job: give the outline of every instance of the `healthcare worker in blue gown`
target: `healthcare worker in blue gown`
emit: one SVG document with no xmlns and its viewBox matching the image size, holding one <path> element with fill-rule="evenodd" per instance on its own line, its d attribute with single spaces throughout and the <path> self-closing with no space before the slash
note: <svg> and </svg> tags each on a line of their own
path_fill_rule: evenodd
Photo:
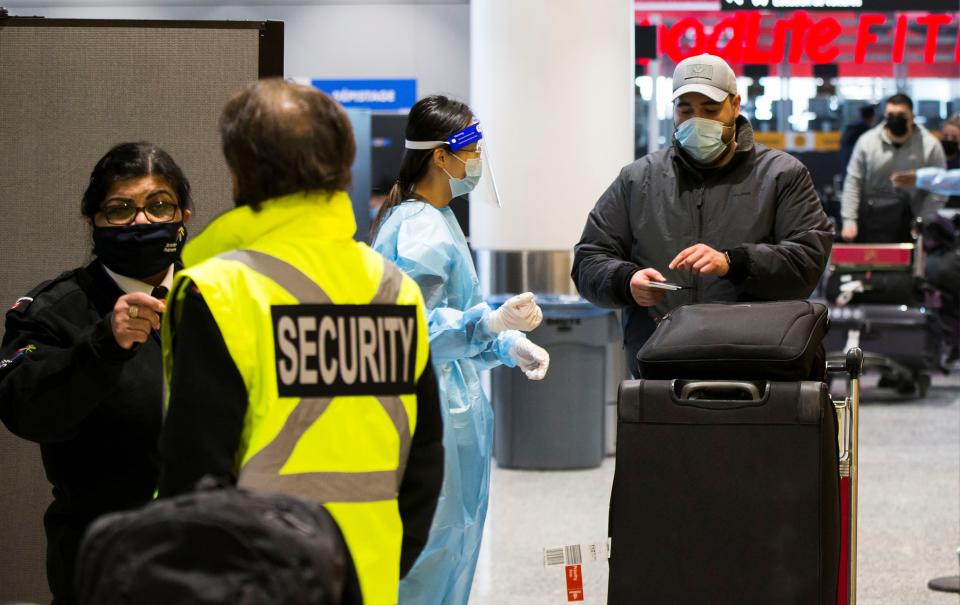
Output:
<svg viewBox="0 0 960 605">
<path fill-rule="evenodd" d="M 480 386 L 479 371 L 499 365 L 518 366 L 531 381 L 544 378 L 549 364 L 548 352 L 529 341 L 521 331 L 531 331 L 542 322 L 542 313 L 530 292 L 516 296 L 494 311 L 480 297 L 477 274 L 463 233 L 448 205 L 452 198 L 471 192 L 481 176 L 482 135 L 468 105 L 442 96 L 429 96 L 413 105 L 406 128 L 406 150 L 397 180 L 374 222 L 374 248 L 415 279 L 422 289 L 427 308 L 431 353 L 438 379 L 444 424 L 445 470 L 444 481 L 427 544 L 409 574 L 400 583 L 399 605 L 460 605 L 468 603 L 487 509 L 493 433 L 493 411 Z"/>
</svg>

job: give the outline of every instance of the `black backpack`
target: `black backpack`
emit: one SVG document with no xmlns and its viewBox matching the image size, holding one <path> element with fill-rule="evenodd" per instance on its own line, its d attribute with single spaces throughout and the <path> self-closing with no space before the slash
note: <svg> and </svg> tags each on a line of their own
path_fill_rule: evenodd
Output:
<svg viewBox="0 0 960 605">
<path fill-rule="evenodd" d="M 117 603 L 143 604 L 328 605 L 350 605 L 363 603 L 352 560 L 338 526 L 323 506 L 297 497 L 222 487 L 206 478 L 194 492 L 154 502 L 139 510 L 108 514 L 95 521 L 86 533 L 79 552 L 76 580 L 78 604 Z"/>
</svg>

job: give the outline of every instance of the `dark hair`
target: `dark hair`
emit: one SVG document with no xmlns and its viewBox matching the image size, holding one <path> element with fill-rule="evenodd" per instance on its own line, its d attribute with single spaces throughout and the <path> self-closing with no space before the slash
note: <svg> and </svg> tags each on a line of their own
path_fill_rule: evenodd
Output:
<svg viewBox="0 0 960 605">
<path fill-rule="evenodd" d="M 864 105 L 859 108 L 859 114 L 862 120 L 872 120 L 875 116 L 875 107 L 872 105 Z"/>
<path fill-rule="evenodd" d="M 452 134 L 468 126 L 473 118 L 473 112 L 465 103 L 440 95 L 432 95 L 419 100 L 411 109 L 405 131 L 405 139 L 412 141 L 444 141 Z M 371 242 L 375 237 L 377 232 L 390 210 L 412 194 L 416 183 L 425 176 L 434 150 L 411 150 L 407 149 L 402 159 L 398 177 L 391 188 L 375 219 L 371 228 Z M 448 144 L 439 147 L 449 150 Z"/>
<path fill-rule="evenodd" d="M 225 106 L 220 119 L 223 154 L 236 179 L 235 202 L 239 205 L 249 205 L 256 209 L 265 200 L 304 191 L 344 191 L 351 183 L 351 168 L 356 150 L 351 123 L 346 113 L 338 103 L 317 89 L 273 78 L 259 81 L 246 87 L 231 98 Z"/>
<path fill-rule="evenodd" d="M 901 93 L 897 93 L 886 100 L 886 105 L 904 105 L 909 107 L 912 113 L 913 111 L 913 102 L 911 98 L 905 94 Z"/>
<path fill-rule="evenodd" d="M 173 189 L 181 210 L 189 210 L 192 206 L 189 182 L 182 171 L 169 154 L 162 149 L 148 142 L 128 142 L 115 145 L 98 161 L 90 175 L 89 183 L 83 195 L 81 205 L 81 214 L 91 219 L 101 210 L 101 206 L 111 185 L 115 182 L 149 176 L 163 177 Z"/>
</svg>

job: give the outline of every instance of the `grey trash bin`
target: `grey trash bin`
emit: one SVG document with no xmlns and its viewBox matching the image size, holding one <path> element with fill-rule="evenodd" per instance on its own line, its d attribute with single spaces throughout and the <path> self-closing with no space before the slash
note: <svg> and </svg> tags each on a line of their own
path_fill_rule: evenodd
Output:
<svg viewBox="0 0 960 605">
<path fill-rule="evenodd" d="M 605 442 L 605 413 L 610 390 L 607 385 L 611 374 L 611 343 L 619 341 L 619 333 L 615 314 L 574 296 L 537 295 L 537 301 L 544 313 L 544 322 L 530 334 L 530 339 L 550 353 L 550 368 L 544 381 L 529 381 L 518 368 L 497 367 L 492 371 L 491 382 L 495 422 L 494 455 L 500 467 L 530 469 L 567 469 L 597 467 L 601 464 L 607 450 Z M 504 295 L 488 298 L 492 307 L 498 307 L 508 296 Z"/>
</svg>

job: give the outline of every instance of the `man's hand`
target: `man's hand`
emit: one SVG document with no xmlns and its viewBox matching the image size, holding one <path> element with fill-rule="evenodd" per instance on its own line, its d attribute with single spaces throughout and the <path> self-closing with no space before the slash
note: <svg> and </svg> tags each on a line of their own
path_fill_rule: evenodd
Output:
<svg viewBox="0 0 960 605">
<path fill-rule="evenodd" d="M 700 275 L 715 275 L 721 278 L 728 273 L 730 268 L 724 253 L 716 250 L 704 244 L 696 244 L 680 252 L 669 264 L 669 269 L 684 269 Z"/>
<path fill-rule="evenodd" d="M 890 180 L 896 187 L 906 189 L 915 188 L 917 178 L 916 171 L 910 170 L 912 171 L 906 171 L 896 172 L 891 175 Z"/>
<path fill-rule="evenodd" d="M 165 303 L 145 293 L 136 292 L 121 296 L 117 301 L 111 315 L 111 327 L 115 340 L 121 348 L 129 350 L 137 343 L 144 343 L 149 338 L 151 330 L 158 330 L 160 326 L 160 314 L 165 310 Z"/>
<path fill-rule="evenodd" d="M 849 242 L 855 240 L 858 234 L 858 227 L 854 224 L 843 227 L 841 233 L 841 238 L 845 241 Z"/>
<path fill-rule="evenodd" d="M 634 273 L 630 281 L 630 288 L 632 296 L 638 305 L 642 307 L 652 307 L 659 303 L 665 296 L 665 290 L 650 288 L 647 284 L 652 281 L 664 282 L 667 280 L 656 269 L 650 268 L 645 268 Z"/>
</svg>

